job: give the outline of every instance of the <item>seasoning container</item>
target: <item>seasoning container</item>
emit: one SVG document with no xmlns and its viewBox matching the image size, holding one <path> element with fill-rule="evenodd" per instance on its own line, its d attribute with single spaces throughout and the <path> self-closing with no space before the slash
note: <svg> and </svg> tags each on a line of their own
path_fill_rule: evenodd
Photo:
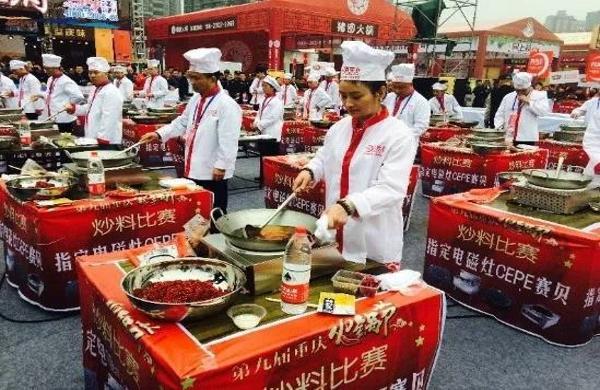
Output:
<svg viewBox="0 0 600 390">
<path fill-rule="evenodd" d="M 244 330 L 255 328 L 261 321 L 265 317 L 267 313 L 266 309 L 262 306 L 255 304 L 242 304 L 233 306 L 227 310 L 227 315 L 231 318 L 234 323 L 239 329 Z"/>
</svg>

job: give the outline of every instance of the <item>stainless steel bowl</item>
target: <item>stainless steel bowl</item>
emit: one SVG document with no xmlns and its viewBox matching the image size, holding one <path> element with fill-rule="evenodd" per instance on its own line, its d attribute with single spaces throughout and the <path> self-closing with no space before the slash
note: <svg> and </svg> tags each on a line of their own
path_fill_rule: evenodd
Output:
<svg viewBox="0 0 600 390">
<path fill-rule="evenodd" d="M 559 190 L 573 190 L 582 189 L 588 186 L 592 182 L 592 177 L 589 176 L 582 173 L 572 172 L 561 172 L 557 175 L 556 170 L 540 169 L 527 169 L 522 171 L 530 184 L 537 186 Z"/>
<path fill-rule="evenodd" d="M 50 129 L 54 127 L 55 122 L 49 121 L 29 121 L 29 126 L 31 130 L 42 129 Z"/>
<path fill-rule="evenodd" d="M 131 164 L 137 155 L 137 149 L 135 152 L 131 151 L 124 153 L 120 153 L 119 151 L 109 150 L 97 150 L 95 151 L 85 151 L 73 153 L 70 153 L 69 156 L 73 162 L 82 168 L 87 168 L 88 162 L 91 157 L 92 152 L 96 152 L 102 161 L 104 168 L 113 168 L 125 166 Z"/>
<path fill-rule="evenodd" d="M 43 176 L 36 176 L 22 177 L 10 180 L 6 182 L 6 186 L 10 194 L 21 201 L 38 200 L 44 200 L 58 198 L 62 197 L 76 185 L 76 180 L 69 176 L 41 175 Z M 51 180 L 57 184 L 53 187 L 44 188 L 40 187 L 31 187 L 30 185 L 40 181 L 47 182 Z"/>
<path fill-rule="evenodd" d="M 139 267 L 126 274 L 122 281 L 121 286 L 131 303 L 139 310 L 151 317 L 167 321 L 179 321 L 199 319 L 224 311 L 230 306 L 242 290 L 246 282 L 246 277 L 243 271 L 238 267 L 221 260 L 202 258 L 181 258 L 173 260 L 155 263 Z M 184 280 L 181 278 L 211 281 L 216 285 L 226 282 L 228 292 L 223 296 L 210 300 L 186 303 L 169 303 L 155 302 L 139 298 L 133 294 L 135 290 L 143 287 L 150 282 L 173 280 Z"/>
<path fill-rule="evenodd" d="M 22 109 L 20 108 L 1 108 L 0 111 L 0 115 L 7 115 L 16 114 L 21 115 L 22 113 Z"/>
<path fill-rule="evenodd" d="M 472 136 L 480 138 L 491 139 L 503 137 L 505 137 L 505 131 L 501 129 L 492 129 L 486 128 L 484 129 L 472 129 L 471 134 Z"/>
<path fill-rule="evenodd" d="M 470 146 L 473 151 L 478 154 L 485 155 L 485 154 L 498 153 L 505 151 L 507 148 L 506 144 L 478 143 L 471 143 Z"/>
<path fill-rule="evenodd" d="M 7 123 L 18 122 L 20 119 L 21 121 L 22 115 L 20 114 L 0 114 L 0 123 Z"/>
</svg>

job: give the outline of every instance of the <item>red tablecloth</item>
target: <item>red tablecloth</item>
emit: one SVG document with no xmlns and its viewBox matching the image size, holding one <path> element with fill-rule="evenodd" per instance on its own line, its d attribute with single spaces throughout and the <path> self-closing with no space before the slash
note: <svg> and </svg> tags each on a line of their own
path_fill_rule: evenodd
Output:
<svg viewBox="0 0 600 390">
<path fill-rule="evenodd" d="M 248 111 L 244 111 L 242 117 L 242 129 L 248 131 L 252 131 L 253 129 L 253 123 L 257 114 L 255 111 L 250 112 Z"/>
<path fill-rule="evenodd" d="M 429 142 L 442 142 L 446 141 L 451 138 L 456 137 L 463 137 L 470 133 L 470 129 L 465 129 L 457 127 L 430 127 L 426 132 L 421 135 L 420 140 L 422 143 Z"/>
<path fill-rule="evenodd" d="M 574 100 L 564 100 L 566 101 L 555 102 L 553 108 L 553 112 L 556 113 L 560 113 L 569 114 L 573 111 L 572 110 L 581 106 L 581 102 Z"/>
<path fill-rule="evenodd" d="M 560 216 L 539 212 L 507 203 L 503 197 L 490 205 L 479 205 L 465 200 L 462 193 L 434 199 L 431 204 L 424 273 L 425 280 L 441 289 L 458 302 L 494 317 L 505 324 L 559 345 L 575 346 L 586 343 L 595 335 L 600 333 L 600 245 L 600 227 L 593 233 L 542 219 L 562 220 Z M 590 212 L 564 219 L 584 226 L 595 218 Z M 532 215 L 523 216 L 516 212 Z"/>
<path fill-rule="evenodd" d="M 103 253 L 171 240 L 173 234 L 183 231 L 183 225 L 194 216 L 198 209 L 206 218 L 213 204 L 212 193 L 203 190 L 168 192 L 151 192 L 146 195 L 128 199 L 110 198 L 103 200 L 80 200 L 69 205 L 50 209 L 37 207 L 33 202 L 21 203 L 10 196 L 3 183 L 0 187 L 0 207 L 2 218 L 0 222 L 0 235 L 4 242 L 5 255 L 9 283 L 18 289 L 22 298 L 47 310 L 73 310 L 79 307 L 74 261 L 76 256 Z"/>
<path fill-rule="evenodd" d="M 548 167 L 550 169 L 556 169 L 560 155 L 563 154 L 566 156 L 563 167 L 566 168 L 573 166 L 586 167 L 589 161 L 589 158 L 587 154 L 583 149 L 582 144 L 550 140 L 539 140 L 538 147 L 549 150 Z"/>
<path fill-rule="evenodd" d="M 149 168 L 155 167 L 174 166 L 174 158 L 171 152 L 168 150 L 167 145 L 159 141 L 154 141 L 141 146 L 138 154 L 141 166 Z M 123 146 L 128 147 L 138 142 L 143 135 L 150 132 L 154 132 L 164 125 L 160 124 L 136 124 L 132 119 L 123 119 Z"/>
<path fill-rule="evenodd" d="M 506 153 L 482 155 L 475 154 L 468 149 L 453 148 L 431 143 L 421 145 L 421 170 L 420 174 L 423 194 L 427 196 L 438 196 L 464 192 L 474 188 L 482 188 L 493 187 L 498 173 L 506 171 L 519 171 L 530 168 L 545 168 L 548 157 L 548 151 L 544 149 L 538 149 L 534 151 L 526 151 L 515 153 Z"/>
<path fill-rule="evenodd" d="M 413 296 L 404 296 L 398 293 L 384 293 L 357 302 L 356 316 L 342 317 L 316 313 L 310 309 L 306 314 L 294 317 L 281 313 L 278 303 L 269 302 L 262 297 L 246 297 L 239 300 L 259 303 L 269 311 L 269 317 L 257 328 L 243 332 L 235 330 L 231 320 L 223 313 L 195 322 L 184 324 L 159 322 L 150 318 L 133 308 L 119 285 L 125 271 L 133 265 L 129 262 L 114 263 L 117 259 L 131 258 L 140 252 L 119 253 L 79 258 L 77 264 L 82 296 L 81 314 L 83 338 L 83 358 L 86 388 L 105 388 L 106 383 L 132 389 L 225 389 L 229 390 L 298 389 L 380 389 L 384 388 L 427 389 L 440 345 L 445 315 L 445 298 L 439 290 L 426 287 Z M 330 283 L 320 282 L 321 290 L 331 290 Z"/>
<path fill-rule="evenodd" d="M 303 155 L 289 155 L 287 156 L 276 156 L 263 158 L 263 170 L 265 194 L 265 203 L 268 208 L 276 208 L 289 196 L 294 178 L 296 177 L 300 170 L 298 163 L 299 159 L 304 160 L 308 160 Z M 325 186 L 323 182 L 319 182 L 313 189 L 302 194 L 295 199 L 288 207 L 292 209 L 312 215 L 318 218 L 324 210 L 325 206 Z M 412 207 L 418 181 L 419 166 L 415 164 L 411 172 L 408 190 L 403 205 L 403 212 L 405 231 L 409 228 Z"/>
<path fill-rule="evenodd" d="M 282 130 L 282 135 L 280 149 L 288 153 L 300 153 L 305 151 L 305 144 L 304 146 L 305 138 L 305 130 L 309 128 L 313 129 L 308 121 L 300 120 L 295 121 L 285 121 Z M 312 147 L 316 145 L 308 145 Z"/>
</svg>

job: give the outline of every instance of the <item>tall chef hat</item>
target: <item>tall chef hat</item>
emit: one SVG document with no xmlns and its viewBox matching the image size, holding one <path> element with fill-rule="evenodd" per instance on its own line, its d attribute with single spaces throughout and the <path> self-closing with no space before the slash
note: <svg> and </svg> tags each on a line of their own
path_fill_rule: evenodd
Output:
<svg viewBox="0 0 600 390">
<path fill-rule="evenodd" d="M 392 72 L 390 72 L 387 74 L 386 81 L 388 82 L 392 82 L 393 80 L 393 76 Z"/>
<path fill-rule="evenodd" d="M 525 89 L 531 87 L 532 79 L 532 75 L 526 72 L 518 72 L 513 75 L 512 79 L 513 85 L 515 89 Z"/>
<path fill-rule="evenodd" d="M 292 73 L 285 73 L 283 78 L 289 80 L 291 80 L 293 77 Z"/>
<path fill-rule="evenodd" d="M 279 84 L 276 79 L 269 75 L 268 75 L 261 81 L 268 84 L 274 88 L 276 92 L 279 92 L 281 90 L 281 86 Z"/>
<path fill-rule="evenodd" d="M 150 68 L 158 68 L 160 64 L 160 61 L 156 59 L 151 59 L 147 60 L 147 67 Z"/>
<path fill-rule="evenodd" d="M 447 90 L 447 86 L 446 85 L 439 82 L 437 82 L 433 84 L 432 89 L 435 91 L 445 91 Z"/>
<path fill-rule="evenodd" d="M 116 72 L 127 73 L 127 68 L 125 66 L 121 65 L 116 65 L 113 67 L 113 71 Z"/>
<path fill-rule="evenodd" d="M 57 68 L 61 66 L 62 57 L 52 54 L 42 54 L 42 58 L 43 64 L 44 67 Z"/>
<path fill-rule="evenodd" d="M 9 64 L 11 70 L 24 69 L 26 64 L 24 61 L 18 60 L 11 60 Z"/>
<path fill-rule="evenodd" d="M 360 81 L 386 81 L 386 70 L 394 58 L 394 53 L 383 50 L 375 49 L 360 41 L 345 41 L 341 44 L 343 60 L 343 65 L 341 71 L 341 80 Z"/>
<path fill-rule="evenodd" d="M 320 73 L 313 71 L 312 70 L 307 79 L 308 82 L 319 82 L 321 75 L 320 77 Z"/>
<path fill-rule="evenodd" d="M 97 71 L 106 73 L 110 71 L 110 66 L 108 62 L 105 58 L 101 57 L 89 57 L 86 62 L 90 71 Z"/>
<path fill-rule="evenodd" d="M 412 83 L 415 73 L 415 68 L 414 64 L 404 63 L 405 64 L 400 64 L 392 66 L 391 70 L 393 79 L 392 82 L 407 83 Z"/>
<path fill-rule="evenodd" d="M 324 75 L 328 77 L 333 77 L 337 75 L 337 71 L 333 68 L 328 68 L 324 71 Z"/>
<path fill-rule="evenodd" d="M 207 74 L 208 73 L 214 73 L 220 71 L 220 67 L 221 51 L 217 48 L 199 48 L 188 51 L 183 55 L 185 59 L 189 61 L 190 63 L 189 71 L 194 72 Z"/>
</svg>

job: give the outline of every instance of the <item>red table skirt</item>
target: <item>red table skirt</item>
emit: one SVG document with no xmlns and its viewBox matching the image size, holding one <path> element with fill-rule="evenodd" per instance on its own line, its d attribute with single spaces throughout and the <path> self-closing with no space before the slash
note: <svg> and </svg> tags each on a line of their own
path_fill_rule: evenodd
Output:
<svg viewBox="0 0 600 390">
<path fill-rule="evenodd" d="M 572 143 L 549 140 L 542 140 L 538 142 L 538 146 L 549 151 L 548 166 L 549 169 L 554 169 L 557 167 L 559 158 L 561 155 L 565 155 L 565 160 L 563 164 L 563 168 L 575 167 L 586 167 L 589 161 L 589 157 L 583 149 L 581 144 Z"/>
<path fill-rule="evenodd" d="M 154 141 L 141 146 L 138 154 L 141 165 L 146 168 L 151 168 L 169 166 L 174 166 L 174 158 L 171 152 L 168 150 L 166 145 L 159 141 Z M 155 131 L 165 125 L 159 124 L 138 124 L 129 119 L 123 119 L 123 146 L 128 147 L 138 142 L 144 134 Z"/>
<path fill-rule="evenodd" d="M 431 127 L 426 132 L 421 135 L 420 140 L 422 142 L 442 142 L 454 137 L 462 137 L 470 133 L 470 129 L 465 129 L 457 127 Z"/>
</svg>

